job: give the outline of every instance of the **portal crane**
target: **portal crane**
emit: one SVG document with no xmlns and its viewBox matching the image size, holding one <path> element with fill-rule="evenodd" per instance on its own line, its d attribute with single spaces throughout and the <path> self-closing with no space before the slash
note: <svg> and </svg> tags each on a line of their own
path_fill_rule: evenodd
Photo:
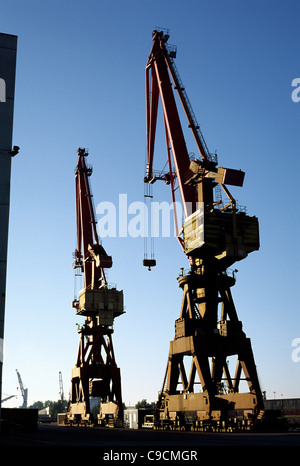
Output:
<svg viewBox="0 0 300 466">
<path fill-rule="evenodd" d="M 105 273 L 105 269 L 112 267 L 112 257 L 107 254 L 98 237 L 91 191 L 88 178 L 92 173 L 92 168 L 86 164 L 85 160 L 89 153 L 84 149 L 78 148 L 78 162 L 75 174 L 77 237 L 77 247 L 75 251 L 74 269 L 80 269 L 84 279 L 84 287 L 79 293 L 79 297 L 73 301 L 73 306 L 76 310 L 76 314 L 85 317 L 85 323 L 78 330 L 80 337 L 78 354 L 75 366 L 72 372 L 70 398 L 67 409 L 66 420 L 67 424 L 76 424 L 87 425 L 94 424 L 118 426 L 122 426 L 123 418 L 123 413 L 120 370 L 116 364 L 112 339 L 114 319 L 124 313 L 123 300 L 123 291 L 119 291 L 115 288 L 108 285 Z M 100 397 L 100 413 L 95 421 L 91 412 L 90 397 Z"/>
<path fill-rule="evenodd" d="M 65 400 L 64 399 L 64 394 L 63 385 L 62 374 L 63 373 L 59 372 L 59 392 L 61 401 Z"/>
<path fill-rule="evenodd" d="M 25 390 L 21 376 L 17 369 L 16 369 L 18 380 L 21 392 L 22 398 L 23 396 L 23 403 L 21 407 L 19 408 L 26 409 L 27 409 L 28 393 L 28 389 L 26 388 Z"/>
<path fill-rule="evenodd" d="M 235 283 L 235 277 L 229 273 L 228 267 L 245 258 L 251 252 L 259 249 L 259 237 L 258 220 L 239 210 L 233 197 L 228 189 L 228 185 L 243 186 L 244 172 L 217 166 L 217 157 L 209 152 L 175 65 L 176 50 L 167 44 L 170 35 L 161 30 L 154 30 L 152 48 L 146 67 L 147 166 L 144 181 L 151 184 L 162 178 L 171 188 L 172 200 L 175 204 L 175 192 L 177 188 L 180 193 L 185 219 L 182 227 L 176 226 L 178 240 L 189 262 L 189 269 L 178 276 L 178 283 L 183 292 L 183 297 L 179 317 L 175 323 L 175 338 L 170 343 L 168 362 L 162 389 L 158 399 L 155 423 L 157 427 L 204 429 L 243 427 L 252 428 L 264 415 L 263 400 L 250 340 L 244 332 L 236 311 L 230 289 Z M 161 98 L 167 146 L 168 173 L 158 177 L 153 169 L 153 162 L 159 97 Z M 190 159 L 172 87 L 172 82 L 181 102 L 200 155 Z M 217 197 L 217 188 L 223 191 L 229 200 L 225 203 Z M 248 389 L 245 393 L 241 391 L 241 380 L 247 381 Z M 155 265 L 144 260 L 144 266 Z M 235 374 L 230 371 L 235 364 Z"/>
</svg>

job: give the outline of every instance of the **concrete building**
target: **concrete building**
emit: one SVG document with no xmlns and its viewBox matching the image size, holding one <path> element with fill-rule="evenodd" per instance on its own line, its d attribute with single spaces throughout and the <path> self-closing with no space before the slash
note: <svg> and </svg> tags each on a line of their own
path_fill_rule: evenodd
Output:
<svg viewBox="0 0 300 466">
<path fill-rule="evenodd" d="M 124 426 L 125 428 L 136 429 L 141 429 L 144 422 L 145 416 L 150 413 L 152 413 L 152 409 L 130 407 L 129 405 L 124 411 Z"/>
<path fill-rule="evenodd" d="M 17 37 L 13 35 L 5 34 L 0 33 L 0 400 L 2 396 L 2 376 L 3 358 L 4 336 L 5 301 L 6 285 L 7 255 L 9 216 L 10 193 L 11 165 L 12 156 L 18 151 L 12 151 L 13 120 L 14 108 L 15 78 L 17 45 Z"/>
<path fill-rule="evenodd" d="M 300 398 L 283 398 L 281 399 L 274 399 L 264 400 L 264 406 L 266 410 L 271 410 L 280 411 L 282 415 L 286 420 L 289 426 L 292 427 L 300 426 Z"/>
</svg>

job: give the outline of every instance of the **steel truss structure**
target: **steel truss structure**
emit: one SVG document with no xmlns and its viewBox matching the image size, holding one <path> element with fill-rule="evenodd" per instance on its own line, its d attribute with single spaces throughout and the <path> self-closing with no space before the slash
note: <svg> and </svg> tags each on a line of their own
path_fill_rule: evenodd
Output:
<svg viewBox="0 0 300 466">
<path fill-rule="evenodd" d="M 84 287 L 79 294 L 78 299 L 73 300 L 73 307 L 76 308 L 77 314 L 85 317 L 85 323 L 77 330 L 80 336 L 78 352 L 75 367 L 72 371 L 70 400 L 68 406 L 66 420 L 67 424 L 91 425 L 100 424 L 114 427 L 123 425 L 123 408 L 121 388 L 121 377 L 120 370 L 116 363 L 112 339 L 114 319 L 124 313 L 123 300 L 123 292 L 108 286 L 105 274 L 105 269 L 112 267 L 112 259 L 106 252 L 100 243 L 97 232 L 91 192 L 88 179 L 92 172 L 92 168 L 86 165 L 85 160 L 88 154 L 84 149 L 78 149 L 78 163 L 75 174 L 76 196 L 77 244 L 74 267 L 82 272 L 84 277 Z M 91 397 L 100 398 L 100 412 L 95 420 L 91 407 Z"/>
</svg>

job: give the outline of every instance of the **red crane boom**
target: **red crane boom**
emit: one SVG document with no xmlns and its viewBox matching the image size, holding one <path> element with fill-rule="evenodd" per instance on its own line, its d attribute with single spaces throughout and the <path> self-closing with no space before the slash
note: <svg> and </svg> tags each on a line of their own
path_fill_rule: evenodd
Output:
<svg viewBox="0 0 300 466">
<path fill-rule="evenodd" d="M 217 158 L 215 154 L 209 153 L 204 137 L 197 121 L 173 59 L 175 55 L 174 49 L 166 45 L 169 35 L 154 29 L 153 36 L 153 46 L 146 67 L 146 109 L 147 131 L 147 161 L 145 182 L 152 183 L 158 179 L 153 174 L 153 162 L 159 97 L 161 98 L 165 128 L 169 169 L 169 177 L 172 190 L 172 199 L 175 203 L 174 188 L 174 179 L 177 179 L 184 211 L 186 217 L 195 212 L 200 207 L 198 203 L 204 201 L 203 194 L 206 202 L 213 203 L 212 190 L 207 188 L 204 194 L 205 182 L 200 187 L 196 180 L 199 176 L 212 178 L 222 186 L 230 200 L 234 201 L 225 185 L 243 186 L 244 172 L 221 167 L 217 168 Z M 187 118 L 188 126 L 191 130 L 199 151 L 199 159 L 191 161 L 187 148 L 172 86 L 172 80 L 179 97 Z M 172 170 L 171 153 L 174 161 L 175 171 Z"/>
<path fill-rule="evenodd" d="M 91 190 L 88 177 L 91 175 L 92 171 L 91 167 L 86 165 L 85 158 L 88 154 L 84 150 L 79 148 L 78 153 L 79 158 L 77 167 L 75 173 L 75 183 L 77 230 L 77 248 L 75 251 L 75 260 L 74 267 L 80 267 L 84 276 L 84 284 L 85 288 L 100 288 L 102 284 L 106 284 L 106 279 L 104 269 L 112 267 L 112 257 L 108 255 L 99 241 L 92 199 Z"/>
<path fill-rule="evenodd" d="M 178 183 L 185 213 L 187 215 L 187 205 L 190 204 L 195 208 L 196 194 L 195 188 L 185 183 L 190 176 L 189 163 L 190 162 L 175 100 L 172 88 L 168 70 L 170 63 L 167 58 L 167 52 L 163 38 L 163 34 L 154 30 L 153 40 L 154 42 L 146 68 L 146 106 L 147 128 L 147 154 L 146 181 L 150 182 L 153 178 L 153 162 L 157 116 L 159 95 L 161 97 L 165 127 L 169 162 L 169 167 L 171 167 L 170 150 L 172 151 Z M 171 170 L 170 177 L 173 180 L 173 174 Z"/>
</svg>

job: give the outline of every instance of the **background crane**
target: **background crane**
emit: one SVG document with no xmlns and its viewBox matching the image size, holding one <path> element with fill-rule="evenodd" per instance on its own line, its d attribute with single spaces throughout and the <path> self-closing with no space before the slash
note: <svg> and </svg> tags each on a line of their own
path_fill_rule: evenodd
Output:
<svg viewBox="0 0 300 466">
<path fill-rule="evenodd" d="M 17 369 L 16 369 L 18 380 L 21 392 L 21 394 L 23 398 L 23 403 L 21 407 L 19 407 L 25 409 L 27 408 L 28 396 L 28 391 L 27 387 L 25 390 L 22 379 L 20 375 L 20 374 Z"/>
<path fill-rule="evenodd" d="M 63 373 L 59 372 L 59 390 L 60 400 L 63 401 L 64 399 L 63 382 L 62 378 L 62 374 Z"/>
<path fill-rule="evenodd" d="M 1 403 L 5 403 L 3 402 L 7 401 L 12 398 L 16 397 L 18 395 L 11 395 L 9 396 L 8 396 L 3 399 L 1 399 Z"/>
<path fill-rule="evenodd" d="M 157 403 L 156 426 L 161 427 L 204 429 L 204 425 L 214 426 L 228 425 L 253 427 L 264 415 L 263 400 L 250 341 L 242 330 L 242 323 L 238 318 L 231 292 L 236 279 L 228 272 L 228 267 L 245 258 L 251 252 L 259 249 L 258 221 L 256 217 L 250 217 L 238 209 L 235 200 L 229 191 L 228 185 L 243 186 L 244 172 L 217 166 L 217 158 L 209 152 L 174 62 L 176 50 L 167 44 L 170 34 L 157 30 L 153 30 L 153 44 L 146 67 L 147 160 L 145 182 L 151 184 L 162 178 L 171 188 L 172 201 L 175 205 L 175 191 L 180 193 L 185 218 L 183 225 L 177 225 L 177 238 L 189 262 L 189 269 L 178 277 L 178 283 L 183 292 L 179 318 L 175 321 L 175 339 L 171 341 L 166 372 L 161 392 Z M 161 98 L 167 147 L 168 173 L 158 177 L 153 167 L 156 127 L 159 98 Z M 172 82 L 178 94 L 199 152 L 196 157 L 190 159 L 173 91 Z M 217 186 L 228 199 L 225 204 L 216 194 Z M 240 383 L 245 380 L 249 390 L 242 394 Z M 235 372 L 231 373 L 231 362 L 234 356 Z"/>
</svg>

